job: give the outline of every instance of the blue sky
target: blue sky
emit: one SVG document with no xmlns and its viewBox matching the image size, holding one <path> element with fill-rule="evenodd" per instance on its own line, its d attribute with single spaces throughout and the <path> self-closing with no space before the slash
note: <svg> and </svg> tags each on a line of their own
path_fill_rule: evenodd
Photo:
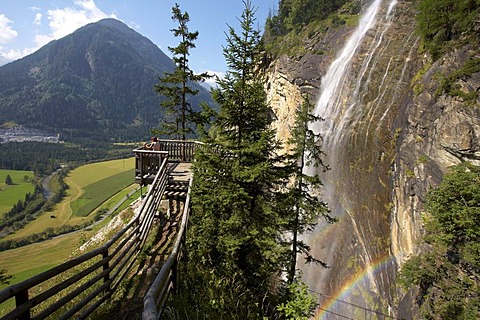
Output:
<svg viewBox="0 0 480 320">
<path fill-rule="evenodd" d="M 190 17 L 189 27 L 190 31 L 199 31 L 199 36 L 196 42 L 196 48 L 191 50 L 190 63 L 190 68 L 196 72 L 208 71 L 221 73 L 227 70 L 222 52 L 222 45 L 225 45 L 225 34 L 228 24 L 238 29 L 239 24 L 236 18 L 241 16 L 244 6 L 242 0 L 179 0 L 175 1 L 165 0 L 0 0 L 0 66 L 13 61 L 33 52 L 53 39 L 57 39 L 71 33 L 83 25 L 110 17 L 120 20 L 158 45 L 167 55 L 172 56 L 166 47 L 178 45 L 179 40 L 174 38 L 170 30 L 178 26 L 171 20 L 171 9 L 177 2 L 183 12 L 188 12 Z M 256 15 L 258 26 L 262 30 L 269 11 L 274 10 L 278 4 L 278 0 L 251 0 L 253 6 L 257 8 Z"/>
</svg>

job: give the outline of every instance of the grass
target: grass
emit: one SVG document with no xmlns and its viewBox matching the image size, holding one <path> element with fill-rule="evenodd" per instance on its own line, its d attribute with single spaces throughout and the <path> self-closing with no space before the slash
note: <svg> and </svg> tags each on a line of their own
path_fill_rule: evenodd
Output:
<svg viewBox="0 0 480 320">
<path fill-rule="evenodd" d="M 58 265 L 69 259 L 76 253 L 78 248 L 88 239 L 92 237 L 97 231 L 109 222 L 112 218 L 107 218 L 91 230 L 85 230 L 78 233 L 70 234 L 11 250 L 0 252 L 0 269 L 6 269 L 8 274 L 14 276 L 9 285 L 18 283 Z M 130 192 L 138 187 L 135 185 L 130 185 L 103 203 L 97 210 L 104 208 L 108 210 L 125 197 Z M 16 303 L 11 299 L 0 305 L 0 318 L 6 310 L 11 310 Z M 141 195 L 138 190 L 116 211 L 120 211 Z M 1 285 L 0 290 L 8 286 L 6 285 Z"/>
<path fill-rule="evenodd" d="M 78 186 L 82 188 L 88 185 L 109 177 L 116 174 L 130 170 L 133 170 L 134 166 L 134 157 L 131 158 L 100 162 L 89 164 L 79 167 L 71 172 L 68 176 L 69 180 L 74 181 Z M 132 183 L 134 179 L 132 172 Z"/>
<path fill-rule="evenodd" d="M 68 236 L 57 238 L 51 240 L 38 243 L 15 249 L 0 252 L 0 269 L 6 269 L 7 273 L 14 276 L 11 280 L 11 284 L 18 283 L 55 266 L 65 261 L 79 245 L 79 234 L 73 234 Z M 0 315 L 3 313 L 2 310 L 9 310 L 14 306 L 15 300 L 11 299 L 0 305 Z M 85 235 L 88 237 L 94 234 L 92 232 Z M 0 290 L 6 287 L 6 285 L 1 285 Z"/>
<path fill-rule="evenodd" d="M 70 206 L 75 216 L 83 217 L 87 216 L 96 208 L 101 205 L 104 201 L 128 186 L 132 184 L 133 171 L 129 170 L 101 180 L 86 186 L 83 189 L 84 193 L 70 204 Z"/>
<path fill-rule="evenodd" d="M 130 181 L 133 182 L 134 178 L 133 172 L 134 164 L 134 158 L 128 159 L 124 159 L 95 163 L 82 166 L 70 172 L 65 181 L 69 187 L 63 200 L 55 206 L 51 212 L 46 212 L 20 230 L 3 238 L 2 240 L 18 239 L 36 233 L 40 233 L 49 227 L 54 228 L 59 228 L 65 225 L 78 225 L 92 220 L 92 216 L 79 216 L 75 215 L 71 207 L 72 203 L 83 195 L 86 187 L 100 180 L 107 179 L 120 173 L 130 172 Z M 99 202 L 98 206 L 119 190 L 118 186 L 111 185 L 107 187 L 117 191 L 109 192 L 111 196 L 104 196 L 102 200 L 98 200 L 94 197 L 96 202 Z"/>
<path fill-rule="evenodd" d="M 13 205 L 19 202 L 19 200 L 24 201 L 26 193 L 34 193 L 34 186 L 31 182 L 33 177 L 34 177 L 33 172 L 29 171 L 11 170 L 6 170 L 0 169 L 0 219 L 3 218 L 4 214 L 11 210 Z M 10 175 L 14 184 L 12 185 L 7 185 L 4 183 L 7 175 Z"/>
<path fill-rule="evenodd" d="M 101 243 L 96 243 L 92 244 L 84 251 L 79 250 L 80 246 L 97 233 L 103 227 L 112 219 L 107 219 L 90 230 L 84 230 L 80 232 L 58 237 L 23 247 L 2 252 L 0 252 L 0 269 L 6 269 L 8 275 L 13 275 L 9 285 L 13 285 L 32 277 L 40 273 L 48 270 L 72 258 L 83 254 L 101 245 Z M 0 317 L 15 307 L 15 299 L 10 299 L 0 305 Z M 39 293 L 47 288 L 51 287 L 52 281 L 58 280 L 48 280 L 32 289 L 34 292 Z M 72 276 L 72 273 L 79 272 L 74 268 L 61 275 L 59 279 L 63 279 L 65 275 Z M 131 215 L 133 211 L 128 212 L 124 212 L 122 220 L 124 220 Z M 115 197 L 123 195 L 133 190 L 124 190 Z M 129 198 L 133 200 L 133 197 L 140 194 L 137 192 Z M 112 234 L 118 232 L 118 230 L 109 230 Z M 0 290 L 4 289 L 8 285 L 1 285 Z"/>
<path fill-rule="evenodd" d="M 67 194 L 63 201 L 55 206 L 52 212 L 45 213 L 22 229 L 3 239 L 22 237 L 36 232 L 40 232 L 49 227 L 59 227 L 65 224 L 77 224 L 91 218 L 94 213 L 102 209 L 107 211 L 124 198 L 130 192 L 139 186 L 132 184 L 133 180 L 134 158 L 130 158 L 85 165 L 74 170 L 66 177 L 65 181 L 69 187 Z M 9 284 L 15 284 L 60 264 L 68 259 L 86 239 L 90 238 L 112 218 L 108 218 L 90 230 L 66 235 L 15 249 L 0 252 L 0 269 L 7 269 L 7 274 L 15 276 Z M 76 201 L 84 206 L 93 207 L 92 212 L 88 212 L 85 217 L 79 217 L 73 214 L 71 206 Z M 20 181 L 29 172 L 17 171 L 13 175 L 12 171 L 8 171 L 14 182 Z M 14 307 L 15 301 L 12 299 L 0 305 L 0 316 L 5 310 L 9 310 Z M 134 200 L 141 195 L 137 190 L 117 211 L 124 209 Z M 0 175 L 4 175 L 2 180 L 4 181 L 6 176 L 6 170 L 1 170 Z M 7 286 L 1 285 L 0 290 Z M 83 200 L 76 200 L 83 197 Z M 84 213 L 88 210 L 84 208 Z"/>
<path fill-rule="evenodd" d="M 104 202 L 101 206 L 98 207 L 96 211 L 99 210 L 105 209 L 107 211 L 109 210 L 123 198 L 127 196 L 128 193 L 138 188 L 138 185 L 134 184 L 132 184 Z M 136 190 L 138 191 L 136 192 L 129 197 L 129 199 L 124 202 L 123 203 L 117 210 L 117 212 L 118 212 L 128 207 L 134 200 L 139 198 L 141 194 L 140 195 L 140 190 Z"/>
<path fill-rule="evenodd" d="M 108 210 L 138 186 L 131 184 L 133 177 L 134 158 L 130 159 L 109 161 L 85 165 L 74 170 L 64 180 L 69 187 L 67 194 L 63 201 L 55 206 L 53 211 L 42 215 L 22 229 L 3 239 L 22 237 L 36 232 L 40 232 L 49 227 L 59 227 L 65 224 L 76 224 L 92 217 L 78 217 L 73 214 L 70 204 L 82 196 L 90 198 L 90 202 L 95 202 L 94 211 L 103 209 Z M 111 219 L 109 217 L 91 230 L 66 235 L 15 249 L 0 252 L 0 269 L 6 269 L 8 274 L 14 276 L 10 284 L 18 283 L 62 263 L 68 259 L 86 239 L 91 237 Z M 12 299 L 0 305 L 0 316 L 3 310 L 9 310 L 15 305 Z M 117 210 L 119 211 L 127 206 L 135 199 L 139 197 L 140 193 L 136 192 Z M 18 177 L 22 177 L 28 172 L 20 171 L 12 175 L 12 171 L 8 171 L 14 182 L 19 181 Z M 7 286 L 3 285 L 0 290 Z"/>
</svg>

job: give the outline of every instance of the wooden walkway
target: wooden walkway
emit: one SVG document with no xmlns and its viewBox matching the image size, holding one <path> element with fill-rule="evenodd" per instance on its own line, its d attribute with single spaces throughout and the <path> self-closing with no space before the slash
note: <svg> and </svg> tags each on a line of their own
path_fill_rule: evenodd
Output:
<svg viewBox="0 0 480 320">
<path fill-rule="evenodd" d="M 187 195 L 189 183 L 192 178 L 191 163 L 180 163 L 170 163 L 168 171 L 169 171 L 169 178 L 164 195 L 167 199 L 171 198 L 177 200 L 185 200 Z"/>
</svg>

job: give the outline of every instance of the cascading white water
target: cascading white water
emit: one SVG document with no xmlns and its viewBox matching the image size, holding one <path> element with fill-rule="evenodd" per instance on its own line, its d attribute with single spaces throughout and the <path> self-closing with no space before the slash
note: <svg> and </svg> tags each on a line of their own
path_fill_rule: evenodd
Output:
<svg viewBox="0 0 480 320">
<path fill-rule="evenodd" d="M 381 144 L 376 137 L 372 137 L 372 130 L 389 125 L 392 117 L 387 117 L 395 105 L 396 88 L 402 85 L 406 64 L 403 54 L 412 48 L 407 46 L 410 36 L 403 45 L 396 57 L 389 56 L 385 51 L 391 39 L 385 40 L 392 22 L 397 0 L 391 0 L 384 5 L 384 0 L 375 0 L 366 7 L 358 26 L 350 36 L 322 79 L 320 93 L 314 113 L 325 120 L 311 125 L 311 129 L 323 136 L 323 148 L 326 155 L 325 161 L 332 169 L 321 174 L 324 185 L 322 192 L 323 200 L 328 203 L 333 215 L 340 220 L 332 226 L 320 224 L 314 232 L 305 239 L 312 249 L 314 255 L 331 265 L 330 269 L 313 271 L 307 267 L 302 268 L 304 281 L 318 294 L 337 295 L 352 287 L 349 279 L 339 279 L 357 271 L 363 278 L 355 284 L 356 297 L 344 298 L 358 304 L 366 304 L 368 300 L 378 300 L 374 295 L 384 294 L 389 282 L 388 270 L 392 269 L 392 263 L 379 271 L 372 268 L 381 257 L 387 256 L 387 261 L 392 262 L 388 258 L 389 244 L 380 243 L 387 229 L 384 225 L 387 217 L 380 222 L 374 221 L 382 204 L 373 209 L 369 208 L 365 194 L 377 192 L 384 194 L 372 196 L 373 202 L 387 198 L 386 194 L 385 170 L 370 168 L 377 163 L 384 161 L 384 152 L 368 145 L 376 143 Z M 383 184 L 377 188 L 370 183 L 364 190 L 360 190 L 362 175 L 368 171 L 373 172 L 370 182 Z M 372 211 L 371 221 L 359 220 L 359 210 Z M 320 302 L 320 308 L 327 308 L 329 304 Z M 308 168 L 307 172 L 311 174 L 315 172 L 315 168 Z M 360 160 L 362 151 L 369 155 Z M 384 308 L 376 306 L 382 310 L 389 310 L 390 306 Z M 329 319 L 328 314 L 324 314 L 322 319 Z M 359 257 L 347 257 L 348 253 Z M 380 242 L 372 245 L 372 240 Z M 387 297 L 386 301 L 392 301 L 391 297 Z M 342 312 L 341 307 L 334 310 Z M 369 42 L 364 41 L 368 36 Z M 381 55 L 383 60 L 378 62 Z M 360 150 L 360 146 L 367 150 Z"/>
<path fill-rule="evenodd" d="M 331 144 L 334 144 L 339 141 L 344 133 L 345 124 L 350 120 L 351 112 L 356 104 L 352 104 L 345 113 L 345 106 L 343 102 L 339 100 L 344 90 L 348 90 L 345 86 L 346 83 L 345 78 L 352 59 L 360 46 L 366 34 L 375 24 L 380 6 L 383 0 L 375 0 L 367 9 L 363 15 L 356 30 L 352 34 L 338 56 L 333 62 L 321 82 L 321 93 L 315 108 L 314 113 L 321 118 L 325 119 L 325 123 L 317 123 L 313 125 L 312 129 L 322 134 L 326 148 Z M 358 79 L 357 83 L 360 84 L 364 74 L 371 61 L 372 54 L 379 45 L 389 24 L 386 24 L 386 27 L 381 34 L 375 48 L 369 50 L 370 54 L 363 69 L 361 74 Z M 392 11 L 398 0 L 392 0 L 387 11 L 387 17 L 391 16 Z M 358 94 L 358 88 L 356 88 L 356 94 Z"/>
<path fill-rule="evenodd" d="M 317 125 L 313 128 L 320 132 L 326 141 L 331 141 L 332 133 L 335 132 L 335 128 L 338 124 L 334 120 L 341 111 L 341 102 L 338 100 L 341 95 L 341 91 L 344 90 L 344 78 L 350 62 L 367 31 L 374 25 L 375 18 L 382 0 L 375 0 L 370 6 L 362 17 L 358 27 L 347 42 L 340 54 L 333 62 L 325 75 L 322 79 L 321 86 L 321 94 L 316 105 L 314 113 L 327 121 L 327 125 L 323 124 L 322 126 Z"/>
</svg>

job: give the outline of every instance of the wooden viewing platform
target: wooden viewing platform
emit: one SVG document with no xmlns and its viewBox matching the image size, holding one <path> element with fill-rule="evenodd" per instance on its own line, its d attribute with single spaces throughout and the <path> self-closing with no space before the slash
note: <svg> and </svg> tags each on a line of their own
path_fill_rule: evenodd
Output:
<svg viewBox="0 0 480 320">
<path fill-rule="evenodd" d="M 164 159 L 166 159 L 168 164 L 167 172 L 177 180 L 188 181 L 191 175 L 189 175 L 190 167 L 197 149 L 201 148 L 205 145 L 197 141 L 167 140 L 159 140 L 160 144 L 160 151 L 156 151 L 143 147 L 133 150 L 135 157 L 135 182 L 144 185 L 152 183 Z"/>
<path fill-rule="evenodd" d="M 60 319 L 87 319 L 95 310 L 112 296 L 121 286 L 123 280 L 128 279 L 133 270 L 138 256 L 145 248 L 148 236 L 153 228 L 155 219 L 166 219 L 172 213 L 180 219 L 176 233 L 169 236 L 173 244 L 169 255 L 162 265 L 157 266 L 160 270 L 143 298 L 143 312 L 142 319 L 157 319 L 161 317 L 163 308 L 169 294 L 176 286 L 177 269 L 185 240 L 190 210 L 190 189 L 193 178 L 190 168 L 196 151 L 204 147 L 202 143 L 194 141 L 182 141 L 160 140 L 161 151 L 155 151 L 144 148 L 135 149 L 135 181 L 142 186 L 149 185 L 148 192 L 144 195 L 138 212 L 122 229 L 112 236 L 104 245 L 26 280 L 8 287 L 0 291 L 0 304 L 9 300 L 14 300 L 15 307 L 5 312 L 0 320 L 15 319 L 44 319 L 54 317 Z M 161 200 L 169 200 L 167 212 L 162 212 Z M 46 280 L 51 283 L 50 287 L 41 289 Z"/>
</svg>

